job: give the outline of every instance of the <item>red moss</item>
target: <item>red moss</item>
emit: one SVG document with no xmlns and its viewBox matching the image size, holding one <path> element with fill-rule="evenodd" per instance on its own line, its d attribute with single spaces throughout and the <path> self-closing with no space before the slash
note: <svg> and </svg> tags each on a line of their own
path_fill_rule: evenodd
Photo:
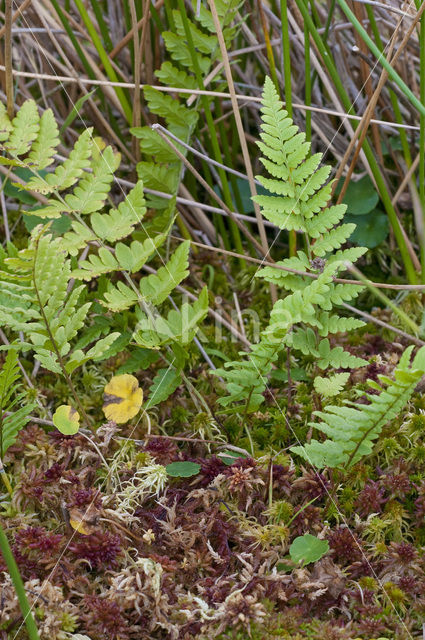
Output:
<svg viewBox="0 0 425 640">
<path fill-rule="evenodd" d="M 85 601 L 87 612 L 83 617 L 84 624 L 84 628 L 93 640 L 124 640 L 129 637 L 129 631 L 128 624 L 122 613 L 119 604 L 113 600 L 94 596 L 86 596 Z"/>
<path fill-rule="evenodd" d="M 114 568 L 117 564 L 117 558 L 121 555 L 122 551 L 121 539 L 118 535 L 114 535 L 108 532 L 96 532 L 85 537 L 79 541 L 71 543 L 68 548 L 76 557 L 87 560 L 90 564 L 92 569 L 109 569 Z"/>
<path fill-rule="evenodd" d="M 356 534 L 350 531 L 349 527 L 342 527 L 342 526 L 330 532 L 328 539 L 330 547 L 333 553 L 334 560 L 338 560 L 344 564 L 351 564 L 362 559 L 362 548 L 361 541 Z"/>
<path fill-rule="evenodd" d="M 366 517 L 372 513 L 382 513 L 382 506 L 386 501 L 384 494 L 384 489 L 376 482 L 371 481 L 366 485 L 360 493 L 355 503 L 355 509 L 362 517 Z"/>
<path fill-rule="evenodd" d="M 98 491 L 91 488 L 87 489 L 78 489 L 73 492 L 67 504 L 68 508 L 75 507 L 81 508 L 91 505 L 99 509 L 102 505 L 102 502 L 99 491 Z"/>
<path fill-rule="evenodd" d="M 412 489 L 412 485 L 408 476 L 406 472 L 402 471 L 403 472 L 385 475 L 381 479 L 382 484 L 392 497 L 404 498 Z"/>
<path fill-rule="evenodd" d="M 166 438 L 161 438 L 149 438 L 144 448 L 145 451 L 149 453 L 154 457 L 158 464 L 166 465 L 172 462 L 177 458 L 178 452 L 178 448 L 175 443 L 175 442 Z"/>
</svg>

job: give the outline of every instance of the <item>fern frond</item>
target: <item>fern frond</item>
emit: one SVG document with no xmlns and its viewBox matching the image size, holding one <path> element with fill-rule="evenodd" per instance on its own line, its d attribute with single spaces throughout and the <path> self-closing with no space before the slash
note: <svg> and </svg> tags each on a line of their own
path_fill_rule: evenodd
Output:
<svg viewBox="0 0 425 640">
<path fill-rule="evenodd" d="M 65 196 L 65 201 L 69 207 L 68 211 L 80 214 L 87 214 L 95 212 L 102 208 L 105 201 L 108 195 L 113 178 L 114 154 L 110 146 L 105 149 L 100 158 L 93 166 L 93 172 L 85 175 L 83 179 L 79 181 L 73 192 Z"/>
<path fill-rule="evenodd" d="M 12 411 L 18 402 L 24 399 L 24 394 L 15 395 L 20 385 L 17 383 L 20 377 L 19 363 L 18 361 L 17 350 L 12 344 L 8 349 L 5 362 L 0 372 L 0 459 L 2 459 L 6 451 L 15 441 L 19 431 L 29 420 L 28 416 L 34 407 L 34 403 L 29 403 L 17 410 Z M 11 412 L 11 415 L 5 415 L 5 412 Z"/>
<path fill-rule="evenodd" d="M 161 316 L 153 317 L 145 317 L 138 324 L 138 329 L 134 336 L 135 341 L 141 346 L 151 349 L 157 349 L 161 346 L 174 342 L 181 345 L 187 345 L 192 341 L 197 331 L 199 323 L 204 319 L 208 312 L 208 292 L 205 286 L 197 301 L 192 305 L 185 302 L 179 310 L 171 310 L 166 319 Z"/>
<path fill-rule="evenodd" d="M 4 144 L 5 150 L 14 158 L 25 155 L 30 149 L 33 142 L 37 137 L 40 126 L 40 119 L 35 101 L 31 100 L 27 100 L 23 104 L 12 121 L 12 130 L 8 140 Z"/>
<path fill-rule="evenodd" d="M 106 292 L 104 294 L 104 300 L 100 300 L 101 304 L 113 312 L 120 312 L 128 309 L 134 305 L 137 302 L 138 298 L 137 294 L 129 287 L 122 282 L 118 281 L 116 286 L 109 282 Z"/>
<path fill-rule="evenodd" d="M 320 376 L 316 376 L 314 380 L 314 387 L 316 391 L 320 394 L 325 397 L 333 397 L 339 394 L 343 389 L 349 378 L 350 374 L 347 372 L 343 372 L 332 375 L 325 378 Z"/>
<path fill-rule="evenodd" d="M 331 230 L 320 238 L 313 244 L 312 249 L 315 256 L 322 257 L 333 250 L 341 247 L 348 239 L 356 227 L 356 225 L 348 223 L 349 224 L 343 224 Z"/>
<path fill-rule="evenodd" d="M 185 241 L 177 248 L 165 266 L 159 268 L 156 274 L 152 274 L 141 279 L 140 284 L 140 290 L 142 298 L 153 305 L 157 305 L 163 302 L 179 283 L 189 275 L 188 264 L 188 258 L 190 246 L 190 241 Z"/>
<path fill-rule="evenodd" d="M 378 376 L 381 383 L 381 391 L 379 395 L 367 394 L 368 404 L 352 403 L 348 406 L 327 406 L 326 410 L 314 413 L 321 420 L 311 425 L 329 437 L 324 443 L 313 440 L 309 443 L 301 447 L 292 447 L 291 451 L 301 456 L 319 469 L 327 466 L 333 468 L 339 467 L 350 468 L 364 456 L 372 452 L 374 443 L 385 425 L 397 416 L 408 401 L 418 382 L 425 373 L 425 347 L 420 348 L 410 367 L 409 362 L 413 347 L 408 347 L 395 370 L 393 379 L 383 376 Z"/>
<path fill-rule="evenodd" d="M 197 89 L 198 85 L 195 77 L 176 67 L 169 61 L 162 62 L 161 69 L 155 71 L 155 76 L 165 85 L 176 87 L 180 87 L 188 89 Z"/>
<path fill-rule="evenodd" d="M 59 130 L 52 110 L 48 109 L 43 112 L 40 121 L 40 126 L 37 137 L 32 145 L 31 150 L 26 160 L 26 165 L 33 167 L 38 171 L 43 169 L 52 164 L 59 142 Z"/>
<path fill-rule="evenodd" d="M 9 137 L 10 133 L 13 129 L 13 126 L 9 119 L 5 105 L 2 103 L 0 103 L 0 142 L 6 141 Z"/>
<path fill-rule="evenodd" d="M 114 209 L 110 210 L 109 214 L 101 214 L 97 212 L 93 213 L 90 219 L 91 225 L 93 230 L 98 237 L 109 242 L 114 242 L 127 236 L 131 233 L 135 225 L 143 220 L 146 213 L 146 206 L 144 195 L 143 183 L 140 179 L 135 186 L 128 194 L 124 200 L 119 204 L 118 209 Z"/>
<path fill-rule="evenodd" d="M 92 141 L 92 128 L 88 128 L 80 135 L 67 159 L 63 163 L 57 167 L 54 173 L 47 174 L 43 177 L 39 176 L 35 176 L 27 183 L 26 188 L 43 194 L 47 194 L 57 190 L 61 191 L 69 188 L 74 185 L 88 166 L 92 151 L 93 142 Z"/>
</svg>

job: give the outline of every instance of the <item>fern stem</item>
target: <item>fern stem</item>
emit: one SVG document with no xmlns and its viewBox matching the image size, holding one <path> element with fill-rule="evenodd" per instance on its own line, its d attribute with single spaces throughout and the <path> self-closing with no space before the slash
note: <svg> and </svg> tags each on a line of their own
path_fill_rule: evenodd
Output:
<svg viewBox="0 0 425 640">
<path fill-rule="evenodd" d="M 35 623 L 29 603 L 26 595 L 24 585 L 20 573 L 5 533 L 1 525 L 0 526 L 0 549 L 7 566 L 8 570 L 16 592 L 20 608 L 27 630 L 30 640 L 40 640 L 37 627 Z"/>
</svg>

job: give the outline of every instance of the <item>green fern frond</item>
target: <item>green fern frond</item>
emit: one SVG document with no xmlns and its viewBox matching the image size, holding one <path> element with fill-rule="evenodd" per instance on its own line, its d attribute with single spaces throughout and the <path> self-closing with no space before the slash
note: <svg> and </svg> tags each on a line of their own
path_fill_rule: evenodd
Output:
<svg viewBox="0 0 425 640">
<path fill-rule="evenodd" d="M 12 121 L 12 129 L 8 140 L 4 144 L 4 149 L 14 158 L 25 155 L 30 149 L 33 142 L 37 137 L 40 126 L 40 119 L 35 101 L 31 100 L 27 100 L 23 104 Z"/>
<path fill-rule="evenodd" d="M 112 148 L 108 146 L 101 155 L 98 161 L 92 164 L 93 171 L 89 174 L 85 174 L 84 178 L 80 180 L 73 192 L 65 196 L 65 201 L 69 207 L 67 211 L 79 214 L 87 214 L 95 212 L 102 208 L 109 193 L 111 184 L 113 179 L 114 156 Z"/>
<path fill-rule="evenodd" d="M 155 76 L 165 85 L 173 87 L 180 87 L 188 89 L 197 89 L 198 85 L 195 77 L 178 68 L 168 61 L 166 61 L 162 64 L 160 69 L 155 71 Z"/>
<path fill-rule="evenodd" d="M 74 185 L 81 176 L 84 170 L 88 168 L 93 146 L 92 137 L 92 128 L 88 128 L 80 135 L 67 159 L 52 173 L 47 174 L 43 177 L 39 176 L 35 176 L 27 183 L 26 188 L 43 194 L 48 194 L 56 190 L 62 191 L 67 189 Z"/>
<path fill-rule="evenodd" d="M 303 446 L 292 447 L 290 451 L 301 456 L 317 468 L 336 467 L 348 469 L 364 456 L 372 453 L 374 443 L 385 425 L 397 416 L 405 406 L 419 381 L 425 373 L 425 347 L 419 350 L 409 367 L 409 363 L 413 347 L 407 347 L 395 371 L 393 379 L 378 375 L 381 385 L 373 385 L 374 390 L 380 389 L 379 395 L 369 393 L 365 395 L 370 404 L 349 403 L 345 406 L 327 406 L 325 411 L 314 412 L 321 421 L 310 424 L 329 438 L 323 442 L 314 440 Z"/>
<path fill-rule="evenodd" d="M 17 354 L 17 350 L 12 344 L 8 349 L 4 364 L 0 372 L 0 459 L 2 459 L 6 451 L 15 441 L 20 429 L 24 427 L 29 420 L 29 415 L 34 407 L 34 403 L 29 403 L 16 410 L 14 407 L 24 399 L 24 394 L 16 394 L 20 386 L 18 382 L 20 376 L 19 363 Z M 7 411 L 12 415 L 5 415 Z"/>
<path fill-rule="evenodd" d="M 26 165 L 33 167 L 38 171 L 43 169 L 52 164 L 59 142 L 59 130 L 52 110 L 47 108 L 42 115 L 40 121 L 40 126 L 37 137 L 32 145 L 31 150 L 26 160 Z"/>
<path fill-rule="evenodd" d="M 165 266 L 159 268 L 156 274 L 152 274 L 141 279 L 140 284 L 140 290 L 142 299 L 154 305 L 162 303 L 181 281 L 189 275 L 188 264 L 188 258 L 190 246 L 190 241 L 185 241 L 177 248 Z"/>
<path fill-rule="evenodd" d="M 11 131 L 13 130 L 13 126 L 9 119 L 5 105 L 2 103 L 0 103 L 0 142 L 3 142 L 8 139 Z"/>
<path fill-rule="evenodd" d="M 349 378 L 350 374 L 347 372 L 343 372 L 332 375 L 325 378 L 320 376 L 316 376 L 314 380 L 314 387 L 317 392 L 321 395 L 325 397 L 333 397 L 340 394 L 343 389 Z"/>
</svg>

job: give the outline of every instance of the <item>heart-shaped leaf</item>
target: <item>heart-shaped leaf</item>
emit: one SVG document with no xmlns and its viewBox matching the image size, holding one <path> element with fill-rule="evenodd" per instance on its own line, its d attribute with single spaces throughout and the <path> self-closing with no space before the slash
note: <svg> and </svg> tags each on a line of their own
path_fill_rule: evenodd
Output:
<svg viewBox="0 0 425 640">
<path fill-rule="evenodd" d="M 69 405 L 60 405 L 56 411 L 53 416 L 53 422 L 56 427 L 62 434 L 67 435 L 72 435 L 76 434 L 79 430 L 80 426 L 79 421 L 80 417 L 78 413 L 74 408 Z"/>
<path fill-rule="evenodd" d="M 316 561 L 326 554 L 329 549 L 329 545 L 327 541 L 318 538 L 310 534 L 305 534 L 305 535 L 297 537 L 290 546 L 289 553 L 292 560 L 297 563 L 308 564 Z"/>
</svg>

